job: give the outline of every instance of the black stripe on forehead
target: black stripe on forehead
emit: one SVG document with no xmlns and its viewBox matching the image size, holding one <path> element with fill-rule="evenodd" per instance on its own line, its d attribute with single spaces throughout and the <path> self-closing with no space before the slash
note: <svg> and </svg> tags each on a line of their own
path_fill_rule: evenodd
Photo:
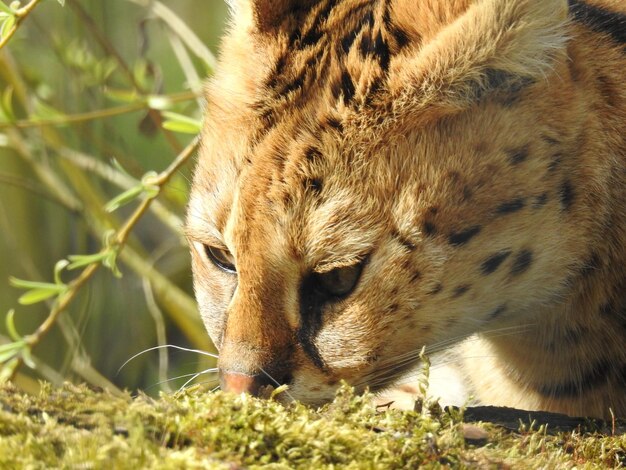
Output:
<svg viewBox="0 0 626 470">
<path fill-rule="evenodd" d="M 598 32 L 607 34 L 616 42 L 622 44 L 626 43 L 626 15 L 618 12 L 614 12 L 590 5 L 580 0 L 568 0 L 570 10 L 570 14 L 575 21 L 577 21 Z"/>
</svg>

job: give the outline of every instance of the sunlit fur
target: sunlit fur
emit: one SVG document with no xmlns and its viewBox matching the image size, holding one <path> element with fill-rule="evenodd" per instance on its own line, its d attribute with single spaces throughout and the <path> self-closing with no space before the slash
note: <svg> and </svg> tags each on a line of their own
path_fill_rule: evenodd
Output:
<svg viewBox="0 0 626 470">
<path fill-rule="evenodd" d="M 220 352 L 219 366 L 224 370 L 248 374 L 278 370 L 288 373 L 291 396 L 312 404 L 330 400 L 341 378 L 360 387 L 385 388 L 415 366 L 424 344 L 432 353 L 452 347 L 468 393 L 483 403 L 597 416 L 626 415 L 626 155 L 626 64 L 621 1 L 509 0 L 278 0 L 231 1 L 232 23 L 222 45 L 220 64 L 208 87 L 206 124 L 188 214 L 195 286 L 202 317 Z M 326 303 L 318 320 L 305 318 L 303 280 L 308 274 L 366 262 L 356 289 L 344 299 Z M 221 271 L 204 256 L 203 244 L 228 248 L 236 261 L 237 275 Z M 319 360 L 300 343 L 302 335 L 310 338 Z"/>
</svg>

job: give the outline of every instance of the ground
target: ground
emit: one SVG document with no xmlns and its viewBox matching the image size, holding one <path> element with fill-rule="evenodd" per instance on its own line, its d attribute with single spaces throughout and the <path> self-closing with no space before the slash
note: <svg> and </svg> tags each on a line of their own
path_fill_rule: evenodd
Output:
<svg viewBox="0 0 626 470">
<path fill-rule="evenodd" d="M 461 410 L 443 411 L 432 402 L 413 412 L 374 407 L 370 396 L 355 396 L 349 387 L 342 388 L 333 402 L 317 410 L 298 404 L 284 406 L 274 400 L 265 400 L 217 392 L 211 393 L 195 388 L 155 399 L 145 396 L 114 396 L 105 392 L 68 384 L 58 390 L 44 383 L 40 396 L 29 396 L 8 385 L 0 387 L 0 468 L 244 468 L 413 468 L 422 467 L 483 468 L 617 468 L 626 467 L 626 427 L 623 422 L 576 425 L 573 431 L 553 432 L 551 427 L 524 424 L 513 414 L 513 427 L 500 419 L 501 409 L 489 418 L 505 426 L 488 423 L 464 423 L 485 414 L 485 410 Z"/>
</svg>

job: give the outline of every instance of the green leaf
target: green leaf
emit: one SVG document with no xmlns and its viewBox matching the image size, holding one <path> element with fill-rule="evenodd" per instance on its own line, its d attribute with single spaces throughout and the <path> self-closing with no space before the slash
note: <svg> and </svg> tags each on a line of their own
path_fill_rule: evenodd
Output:
<svg viewBox="0 0 626 470">
<path fill-rule="evenodd" d="M 58 295 L 64 292 L 64 288 L 60 289 L 56 288 L 49 288 L 47 289 L 33 289 L 27 292 L 20 297 L 19 296 L 18 302 L 22 305 L 29 305 L 44 301 L 50 298 Z"/>
<path fill-rule="evenodd" d="M 125 191 L 109 201 L 104 208 L 108 212 L 113 212 L 120 207 L 129 203 L 136 199 L 140 195 L 141 195 L 144 189 L 143 185 L 139 185 Z"/>
<path fill-rule="evenodd" d="M 31 281 L 19 279 L 11 276 L 9 278 L 9 282 L 11 286 L 24 289 L 36 289 L 59 288 L 59 284 L 45 282 Z M 67 286 L 63 285 L 62 287 L 64 288 Z"/>
<path fill-rule="evenodd" d="M 19 365 L 19 357 L 15 357 L 7 361 L 2 361 L 3 365 L 0 369 L 0 383 L 4 383 L 11 379 L 15 371 Z"/>
<path fill-rule="evenodd" d="M 175 132 L 191 134 L 197 134 L 201 131 L 202 125 L 201 121 L 190 117 L 168 111 L 163 111 L 162 114 L 166 119 L 163 123 L 163 128 Z"/>
<path fill-rule="evenodd" d="M 0 18 L 0 38 L 2 38 L 8 35 L 10 30 L 11 30 L 15 23 L 15 16 L 6 16 L 5 14 L 4 18 Z"/>
<path fill-rule="evenodd" d="M 102 264 L 106 267 L 110 269 L 115 277 L 120 278 L 122 277 L 122 273 L 117 266 L 117 250 L 111 249 L 107 254 L 107 256 L 103 259 Z"/>
<path fill-rule="evenodd" d="M 15 121 L 15 116 L 13 110 L 12 102 L 13 94 L 13 86 L 7 86 L 2 95 L 0 103 L 0 107 L 6 119 L 11 122 Z M 2 33 L 0 30 L 0 37 L 4 35 Z"/>
<path fill-rule="evenodd" d="M 25 344 L 25 347 L 22 348 L 20 352 L 24 363 L 25 364 L 32 369 L 36 369 L 36 365 L 33 359 L 32 360 L 31 350 L 29 346 Z"/>
<path fill-rule="evenodd" d="M 4 12 L 11 16 L 14 16 L 14 11 L 5 4 L 4 4 L 2 0 L 0 0 L 0 11 Z"/>
<path fill-rule="evenodd" d="M 15 341 L 20 341 L 22 338 L 17 331 L 14 321 L 15 309 L 10 309 L 6 316 L 5 323 L 9 336 Z"/>
<path fill-rule="evenodd" d="M 28 305 L 40 302 L 54 296 L 64 293 L 67 289 L 67 285 L 60 283 L 48 283 L 32 281 L 28 281 L 10 277 L 9 280 L 10 285 L 17 288 L 28 289 L 28 291 L 19 298 L 18 302 L 23 305 Z"/>
<path fill-rule="evenodd" d="M 19 350 L 23 348 L 25 344 L 25 340 L 18 340 L 18 341 L 0 345 L 0 364 L 19 354 Z"/>
<path fill-rule="evenodd" d="M 69 255 L 68 258 L 70 262 L 67 267 L 67 269 L 71 270 L 86 266 L 88 265 L 102 262 L 105 257 L 107 256 L 107 252 L 102 252 L 98 253 L 85 255 Z"/>
<path fill-rule="evenodd" d="M 62 7 L 65 6 L 65 0 L 57 0 L 58 2 Z"/>
<path fill-rule="evenodd" d="M 54 270 L 54 279 L 56 284 L 59 285 L 64 285 L 64 284 L 60 276 L 61 276 L 61 272 L 69 265 L 69 261 L 63 259 L 58 261 L 55 265 Z"/>
</svg>

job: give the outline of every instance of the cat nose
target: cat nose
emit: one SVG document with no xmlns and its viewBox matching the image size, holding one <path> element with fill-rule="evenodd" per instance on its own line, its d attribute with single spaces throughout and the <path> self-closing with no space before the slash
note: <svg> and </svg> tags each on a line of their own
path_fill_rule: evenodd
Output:
<svg viewBox="0 0 626 470">
<path fill-rule="evenodd" d="M 219 373 L 220 385 L 222 390 L 238 394 L 243 393 L 247 393 L 253 396 L 259 396 L 262 388 L 268 386 L 277 387 L 283 384 L 289 384 L 292 379 L 290 373 L 280 373 L 276 376 L 276 372 L 272 375 L 266 373 L 250 374 L 220 369 Z"/>
<path fill-rule="evenodd" d="M 243 373 L 220 370 L 220 385 L 222 390 L 234 393 L 247 393 L 254 396 L 258 396 L 260 389 L 265 386 L 270 385 L 275 385 L 266 374 L 255 374 L 251 375 Z"/>
</svg>

